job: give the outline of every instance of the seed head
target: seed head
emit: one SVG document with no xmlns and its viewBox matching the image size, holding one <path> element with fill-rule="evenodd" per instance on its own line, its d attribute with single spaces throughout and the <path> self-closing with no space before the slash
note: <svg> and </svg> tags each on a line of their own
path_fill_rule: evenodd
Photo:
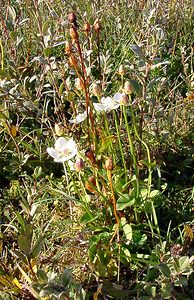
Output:
<svg viewBox="0 0 194 300">
<path fill-rule="evenodd" d="M 94 154 L 91 148 L 89 148 L 85 153 L 85 155 L 89 160 L 93 166 L 96 166 L 97 164 Z"/>
<path fill-rule="evenodd" d="M 129 98 L 127 94 L 126 93 L 122 93 L 122 94 L 121 98 L 119 102 L 120 102 L 120 105 L 128 105 L 129 101 Z"/>
<path fill-rule="evenodd" d="M 71 23 L 76 23 L 77 19 L 77 18 L 74 12 L 70 12 L 68 15 L 68 21 Z"/>
</svg>

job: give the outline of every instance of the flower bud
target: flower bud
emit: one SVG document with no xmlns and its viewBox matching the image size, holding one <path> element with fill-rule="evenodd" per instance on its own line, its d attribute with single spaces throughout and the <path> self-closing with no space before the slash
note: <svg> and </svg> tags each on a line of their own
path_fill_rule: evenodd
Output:
<svg viewBox="0 0 194 300">
<path fill-rule="evenodd" d="M 85 165 L 84 161 L 80 158 L 77 158 L 75 163 L 74 166 L 75 171 L 78 172 L 82 171 L 84 169 Z"/>
<path fill-rule="evenodd" d="M 67 41 L 66 40 L 65 47 L 65 53 L 67 54 L 71 54 L 72 52 L 72 46 L 71 42 Z"/>
<path fill-rule="evenodd" d="M 105 169 L 109 171 L 113 170 L 113 163 L 112 158 L 108 158 L 105 163 Z"/>
<path fill-rule="evenodd" d="M 71 39 L 73 40 L 71 41 L 78 41 L 78 35 L 77 30 L 73 27 L 71 27 L 69 31 Z"/>
<path fill-rule="evenodd" d="M 71 23 L 75 23 L 77 20 L 76 16 L 74 12 L 70 12 L 68 15 L 68 21 Z"/>
<path fill-rule="evenodd" d="M 75 87 L 79 90 L 84 90 L 84 86 L 83 82 L 80 78 L 76 78 L 75 81 Z"/>
<path fill-rule="evenodd" d="M 100 19 L 96 19 L 93 26 L 95 31 L 98 32 L 102 29 L 101 24 L 99 20 Z"/>
<path fill-rule="evenodd" d="M 127 94 L 126 93 L 122 93 L 121 96 L 120 100 L 119 101 L 120 105 L 128 105 L 129 101 L 129 98 Z"/>
<path fill-rule="evenodd" d="M 122 65 L 119 66 L 118 73 L 120 76 L 124 76 L 126 72 L 125 73 L 125 69 L 124 65 L 120 64 Z"/>
<path fill-rule="evenodd" d="M 124 92 L 127 94 L 132 94 L 134 91 L 134 89 L 130 81 L 126 81 L 124 85 Z"/>
<path fill-rule="evenodd" d="M 57 136 L 59 136 L 63 135 L 64 131 L 64 128 L 62 124 L 60 123 L 55 123 L 55 132 Z"/>
<path fill-rule="evenodd" d="M 90 161 L 93 166 L 96 166 L 97 164 L 94 154 L 91 148 L 90 148 L 86 151 L 85 155 Z"/>
<path fill-rule="evenodd" d="M 90 31 L 90 26 L 89 22 L 86 22 L 84 25 L 84 29 L 86 33 L 87 37 L 88 35 L 88 34 Z"/>
<path fill-rule="evenodd" d="M 71 53 L 69 59 L 70 65 L 71 65 L 75 67 L 77 66 L 77 61 L 76 57 L 72 54 Z"/>
<path fill-rule="evenodd" d="M 94 84 L 93 87 L 93 94 L 98 97 L 99 96 L 101 95 L 101 88 L 99 84 Z"/>
<path fill-rule="evenodd" d="M 96 187 L 96 180 L 94 176 L 90 176 L 88 179 L 88 180 L 85 184 L 85 188 L 91 192 L 95 192 L 95 188 L 93 187 Z"/>
</svg>

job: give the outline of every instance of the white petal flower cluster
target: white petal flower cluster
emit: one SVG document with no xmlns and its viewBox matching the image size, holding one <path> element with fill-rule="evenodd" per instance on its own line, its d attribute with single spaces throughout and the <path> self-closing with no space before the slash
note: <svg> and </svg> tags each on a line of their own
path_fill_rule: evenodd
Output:
<svg viewBox="0 0 194 300">
<path fill-rule="evenodd" d="M 119 106 L 124 105 L 128 105 L 128 98 L 127 94 L 118 92 L 112 97 L 102 97 L 100 103 L 93 103 L 94 109 L 94 114 L 95 112 L 99 114 L 103 112 L 105 113 L 109 113 L 109 112 L 118 108 Z M 87 114 L 86 111 L 83 113 L 81 113 L 76 116 L 76 118 L 70 120 L 69 122 L 73 124 L 78 124 L 85 120 L 87 118 Z"/>
<path fill-rule="evenodd" d="M 47 151 L 50 156 L 53 157 L 55 162 L 57 162 L 62 163 L 71 159 L 77 154 L 77 147 L 75 141 L 72 139 L 67 139 L 63 137 L 59 137 L 56 141 L 53 149 L 52 147 L 47 148 Z"/>
<path fill-rule="evenodd" d="M 75 119 L 72 119 L 68 121 L 73 124 L 78 124 L 84 121 L 87 117 L 87 112 L 86 111 L 83 113 L 81 113 L 77 115 Z"/>
<path fill-rule="evenodd" d="M 97 113 L 99 113 L 103 112 L 108 113 L 113 110 L 118 108 L 121 105 L 116 101 L 115 100 L 113 96 L 113 98 L 109 97 L 102 97 L 101 102 L 102 103 L 94 103 L 94 108 Z"/>
</svg>

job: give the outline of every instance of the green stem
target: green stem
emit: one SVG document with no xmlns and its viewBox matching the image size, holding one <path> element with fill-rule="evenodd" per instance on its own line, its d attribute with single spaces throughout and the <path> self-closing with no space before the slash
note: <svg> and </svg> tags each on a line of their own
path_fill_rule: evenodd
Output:
<svg viewBox="0 0 194 300">
<path fill-rule="evenodd" d="M 87 194 L 84 187 L 83 183 L 81 179 L 80 172 L 78 178 L 78 179 L 81 186 L 81 189 L 83 193 L 83 195 L 80 192 L 77 187 L 76 183 L 73 176 L 72 177 L 71 171 L 69 165 L 67 165 L 68 172 L 70 176 L 71 180 L 73 183 L 76 194 L 79 196 L 80 201 L 84 208 L 86 212 L 92 219 L 93 217 L 93 216 L 90 211 L 86 202 L 81 199 L 83 199 L 82 197 L 84 194 L 85 197 Z"/>
<path fill-rule="evenodd" d="M 120 152 L 121 156 L 124 169 L 125 173 L 125 179 L 127 183 L 128 178 L 127 177 L 127 172 L 128 174 L 127 170 L 126 163 L 125 159 L 122 145 L 121 140 L 120 132 L 117 120 L 117 116 L 115 110 L 114 113 L 114 117 L 116 129 L 117 134 L 118 138 Z"/>
<path fill-rule="evenodd" d="M 66 180 L 67 188 L 69 197 L 70 196 L 69 181 L 68 177 L 67 170 L 65 163 L 66 162 L 63 162 L 63 166 Z M 69 202 L 70 216 L 70 217 L 72 221 L 73 213 L 72 206 L 72 202 L 70 199 Z"/>
<path fill-rule="evenodd" d="M 143 144 L 145 148 L 147 153 L 148 165 L 148 176 L 147 191 L 147 195 L 148 201 L 150 198 L 151 189 L 152 179 L 151 161 L 149 148 L 147 145 L 140 137 L 137 131 L 135 118 L 132 105 L 131 106 L 132 121 L 133 125 L 135 134 L 139 141 Z M 155 208 L 153 202 L 154 201 L 151 201 L 152 213 L 153 218 L 154 222 L 154 226 L 155 224 L 160 240 L 161 245 L 162 243 L 162 241 L 160 237 L 160 230 L 158 225 L 158 221 Z M 149 220 L 147 213 L 146 212 L 147 219 L 148 217 L 148 222 L 150 226 L 152 233 L 153 236 L 153 229 Z"/>
<path fill-rule="evenodd" d="M 133 162 L 134 172 L 135 170 L 136 182 L 136 197 L 138 200 L 139 196 L 139 175 L 137 163 L 135 151 L 132 139 L 130 132 L 129 124 L 127 118 L 126 110 L 126 106 L 123 106 L 123 113 L 128 137 L 130 150 Z"/>
<path fill-rule="evenodd" d="M 3 73 L 4 71 L 4 52 L 3 45 L 1 40 L 0 38 L 0 42 L 1 56 L 1 69 Z"/>
</svg>

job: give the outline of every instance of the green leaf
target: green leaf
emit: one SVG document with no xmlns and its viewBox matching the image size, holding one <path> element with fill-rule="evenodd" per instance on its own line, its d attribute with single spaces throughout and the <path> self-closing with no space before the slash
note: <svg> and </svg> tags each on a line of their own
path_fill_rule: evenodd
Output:
<svg viewBox="0 0 194 300">
<path fill-rule="evenodd" d="M 189 257 L 187 256 L 183 256 L 179 258 L 180 271 L 183 272 L 185 272 L 186 270 L 186 272 L 190 270 L 190 264 Z"/>
<path fill-rule="evenodd" d="M 17 250 L 14 250 L 15 255 L 22 260 L 24 264 L 28 265 L 28 263 L 26 255 L 22 254 L 24 253 Z"/>
<path fill-rule="evenodd" d="M 174 285 L 177 286 L 188 286 L 188 281 L 186 276 L 180 276 L 179 278 L 174 281 Z"/>
<path fill-rule="evenodd" d="M 144 61 L 146 60 L 145 56 L 144 55 L 141 47 L 136 44 L 130 44 L 129 47 L 136 55 Z"/>
<path fill-rule="evenodd" d="M 41 270 L 43 269 L 38 269 L 36 274 L 40 283 L 47 283 L 48 279 L 46 274 L 45 271 Z"/>
<path fill-rule="evenodd" d="M 17 219 L 22 228 L 21 230 L 20 228 L 20 232 L 23 233 L 25 232 L 26 225 L 25 221 L 22 217 L 20 213 L 17 211 L 16 213 Z"/>
<path fill-rule="evenodd" d="M 33 231 L 33 227 L 35 227 L 31 224 L 27 224 L 26 227 L 25 236 L 32 240 Z"/>
<path fill-rule="evenodd" d="M 66 287 L 71 283 L 72 279 L 72 272 L 68 269 L 66 269 L 61 276 L 61 284 L 65 287 Z"/>
<path fill-rule="evenodd" d="M 97 250 L 97 246 L 95 242 L 94 244 L 92 244 L 89 248 L 88 253 L 90 261 L 93 262 L 96 256 Z"/>
<path fill-rule="evenodd" d="M 101 214 L 98 214 L 95 216 L 88 213 L 86 213 L 81 217 L 80 221 L 83 225 L 84 224 L 95 221 L 100 215 Z"/>
<path fill-rule="evenodd" d="M 162 283 L 161 286 L 161 293 L 162 295 L 161 294 L 162 298 L 160 299 L 171 299 L 171 286 L 170 282 L 164 282 L 166 283 Z"/>
<path fill-rule="evenodd" d="M 37 241 L 35 245 L 33 247 L 31 251 L 31 253 L 30 257 L 33 258 L 37 257 L 39 254 L 42 248 L 44 241 L 45 238 L 44 237 L 40 237 Z"/>
<path fill-rule="evenodd" d="M 142 93 L 142 86 L 135 80 L 130 80 L 131 83 L 134 90 L 137 95 L 141 95 Z"/>
<path fill-rule="evenodd" d="M 153 198 L 159 195 L 160 195 L 160 191 L 158 190 L 153 190 L 152 192 L 151 190 L 150 197 L 151 198 Z"/>
<path fill-rule="evenodd" d="M 125 256 L 125 259 L 129 262 L 131 259 L 131 254 L 129 250 L 127 248 L 123 247 L 122 248 L 123 252 Z"/>
<path fill-rule="evenodd" d="M 131 242 L 132 238 L 132 228 L 129 224 L 125 224 L 123 227 L 123 230 L 125 234 L 127 240 L 127 244 Z"/>
<path fill-rule="evenodd" d="M 19 235 L 18 238 L 18 244 L 20 249 L 28 258 L 30 257 L 31 243 L 31 239 L 28 237 L 24 235 Z"/>
<path fill-rule="evenodd" d="M 48 47 L 44 49 L 43 52 L 46 57 L 50 57 L 50 56 L 52 53 L 52 48 Z"/>
<path fill-rule="evenodd" d="M 122 286 L 119 285 L 111 282 L 107 279 L 106 278 L 103 282 L 102 291 L 103 295 L 107 295 L 113 297 L 115 299 L 122 299 L 130 295 L 132 292 L 128 290 L 124 290 L 123 291 Z"/>
<path fill-rule="evenodd" d="M 15 22 L 16 16 L 16 12 L 14 8 L 15 7 L 9 6 L 8 8 L 9 14 L 11 17 L 13 21 L 14 22 Z"/>
<path fill-rule="evenodd" d="M 33 229 L 33 225 L 31 224 L 27 224 L 25 228 L 25 232 L 22 234 L 18 236 L 18 244 L 20 248 L 21 252 L 22 250 L 23 252 L 28 258 L 30 257 L 30 253 L 32 241 Z"/>
<path fill-rule="evenodd" d="M 171 275 L 170 270 L 169 268 L 166 264 L 162 263 L 154 267 L 160 270 L 163 274 L 165 277 L 170 278 L 170 273 Z"/>
<path fill-rule="evenodd" d="M 64 82 L 62 82 L 59 88 L 59 94 L 61 95 L 63 93 L 64 87 Z"/>
<path fill-rule="evenodd" d="M 134 205 L 135 201 L 135 197 L 134 199 L 133 195 L 123 194 L 125 195 L 120 196 L 118 200 L 117 201 L 117 205 L 116 209 L 118 210 L 122 210 L 133 205 Z"/>
</svg>

